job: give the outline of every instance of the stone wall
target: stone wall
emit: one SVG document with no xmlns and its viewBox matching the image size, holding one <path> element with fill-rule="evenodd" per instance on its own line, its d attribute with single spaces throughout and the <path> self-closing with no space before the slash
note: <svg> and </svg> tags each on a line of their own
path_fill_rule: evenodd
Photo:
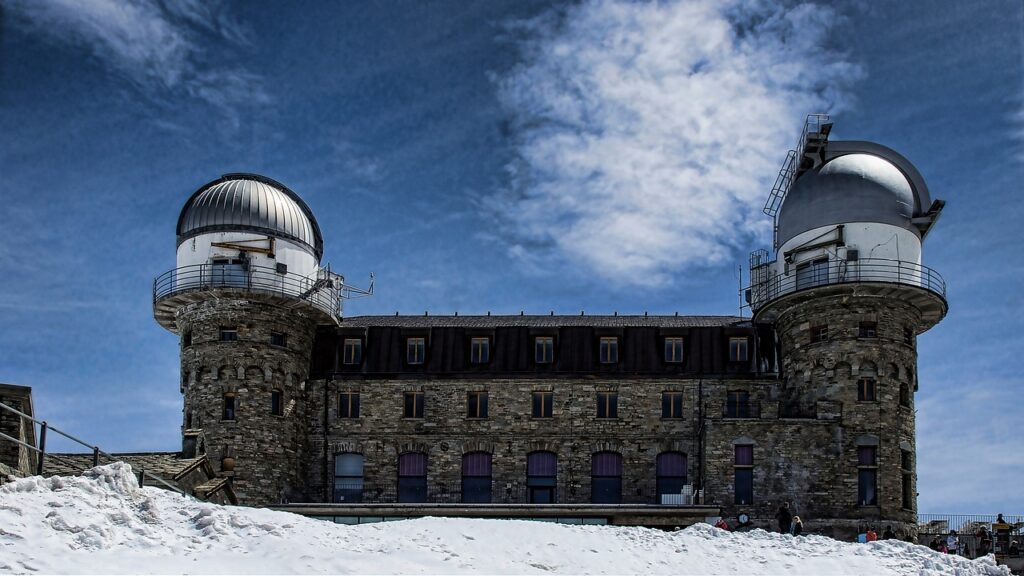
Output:
<svg viewBox="0 0 1024 576">
<path fill-rule="evenodd" d="M 35 474 L 38 461 L 36 452 L 0 437 L 0 463 L 4 464 L 22 475 Z M 35 447 L 36 443 L 34 424 L 22 417 L 7 410 L 0 410 L 0 432 Z M 4 384 L 0 384 L 0 402 L 12 408 L 33 417 L 33 409 L 31 391 L 29 387 Z"/>
<path fill-rule="evenodd" d="M 205 443 L 204 449 L 219 472 L 232 478 L 233 487 L 241 504 L 257 505 L 307 499 L 302 490 L 305 474 L 301 466 L 306 434 L 305 380 L 308 373 L 315 322 L 303 305 L 289 308 L 258 300 L 255 296 L 245 299 L 213 299 L 181 307 L 177 313 L 178 330 L 182 335 L 181 368 L 184 403 L 183 428 L 202 429 Z M 224 395 L 233 395 L 235 400 L 235 420 L 224 420 Z M 282 415 L 271 414 L 271 396 L 274 389 L 282 392 Z M 220 341 L 221 328 L 237 328 L 238 341 Z M 285 334 L 285 346 L 270 345 L 271 332 Z M 191 345 L 185 346 L 186 336 L 191 338 Z"/>
</svg>

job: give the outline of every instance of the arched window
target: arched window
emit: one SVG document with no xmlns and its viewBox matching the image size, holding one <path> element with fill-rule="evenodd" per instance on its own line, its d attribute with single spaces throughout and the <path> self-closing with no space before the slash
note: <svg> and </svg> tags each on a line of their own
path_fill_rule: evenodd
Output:
<svg viewBox="0 0 1024 576">
<path fill-rule="evenodd" d="M 462 461 L 462 503 L 490 503 L 492 499 L 492 477 L 491 454 L 484 452 L 472 452 L 464 454 Z"/>
<path fill-rule="evenodd" d="M 622 501 L 622 458 L 619 453 L 604 451 L 592 454 L 591 495 L 591 503 L 605 503 L 616 504 Z"/>
<path fill-rule="evenodd" d="M 537 451 L 527 454 L 527 484 L 529 500 L 532 503 L 556 503 L 557 461 L 557 456 L 553 452 L 545 451 Z"/>
<path fill-rule="evenodd" d="M 398 502 L 427 502 L 427 455 L 419 452 L 410 452 L 399 455 Z"/>
<path fill-rule="evenodd" d="M 879 441 L 877 437 L 870 435 L 864 435 L 857 438 L 858 495 L 857 502 L 859 506 L 874 506 L 878 504 L 877 488 L 878 452 Z"/>
<path fill-rule="evenodd" d="M 334 502 L 361 502 L 364 484 L 363 473 L 364 459 L 363 455 L 355 453 L 343 453 L 335 455 Z"/>
<path fill-rule="evenodd" d="M 662 452 L 657 456 L 656 464 L 658 503 L 662 502 L 660 496 L 664 494 L 680 494 L 687 482 L 687 459 L 686 454 L 679 452 Z"/>
</svg>

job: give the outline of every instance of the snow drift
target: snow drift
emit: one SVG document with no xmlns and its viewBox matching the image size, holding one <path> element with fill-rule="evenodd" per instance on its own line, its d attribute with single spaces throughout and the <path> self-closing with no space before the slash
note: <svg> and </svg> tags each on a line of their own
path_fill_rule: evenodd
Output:
<svg viewBox="0 0 1024 576">
<path fill-rule="evenodd" d="M 845 543 L 819 536 L 793 537 L 759 531 L 737 534 L 702 525 L 671 533 L 639 528 L 598 526 L 572 526 L 522 521 L 432 518 L 355 526 L 337 525 L 282 512 L 207 504 L 154 488 L 140 488 L 130 468 L 122 463 L 94 468 L 81 477 L 24 478 L 0 487 L 0 572 L 9 573 L 446 573 L 735 574 L 959 574 L 1011 574 L 988 558 L 973 561 L 937 553 L 927 548 L 893 540 L 866 544 Z"/>
</svg>

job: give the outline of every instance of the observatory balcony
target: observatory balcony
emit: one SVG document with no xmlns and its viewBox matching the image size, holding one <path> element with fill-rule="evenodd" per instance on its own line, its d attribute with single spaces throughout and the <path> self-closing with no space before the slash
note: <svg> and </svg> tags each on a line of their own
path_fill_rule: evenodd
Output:
<svg viewBox="0 0 1024 576">
<path fill-rule="evenodd" d="M 914 300 L 923 310 L 927 319 L 936 322 L 944 316 L 947 309 L 945 281 L 935 270 L 915 262 L 874 258 L 856 260 L 834 259 L 809 263 L 797 266 L 789 265 L 787 273 L 777 274 L 776 270 L 783 268 L 775 262 L 753 262 L 750 271 L 752 282 L 746 293 L 746 299 L 756 317 L 781 298 L 795 297 L 813 290 L 816 294 L 827 289 L 834 291 L 845 288 L 856 287 L 860 293 L 874 293 L 890 295 L 902 292 L 905 299 Z"/>
<path fill-rule="evenodd" d="M 175 310 L 178 306 L 207 298 L 210 292 L 238 292 L 266 297 L 270 300 L 292 305 L 306 303 L 335 321 L 341 316 L 341 300 L 345 293 L 344 277 L 327 269 L 320 269 L 309 277 L 268 267 L 236 264 L 201 264 L 175 268 L 154 278 L 153 293 L 154 315 L 160 324 L 170 329 L 174 326 Z"/>
</svg>

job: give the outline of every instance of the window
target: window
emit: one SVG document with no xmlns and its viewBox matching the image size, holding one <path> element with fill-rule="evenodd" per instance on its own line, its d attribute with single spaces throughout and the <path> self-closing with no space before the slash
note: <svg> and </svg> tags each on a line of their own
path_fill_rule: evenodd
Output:
<svg viewBox="0 0 1024 576">
<path fill-rule="evenodd" d="M 286 345 L 286 335 L 283 333 L 275 332 L 271 332 L 270 337 L 270 344 L 274 346 L 285 347 Z"/>
<path fill-rule="evenodd" d="M 662 419 L 679 419 L 683 417 L 682 407 L 683 403 L 682 401 L 683 397 L 682 392 L 676 391 L 667 391 L 662 393 Z"/>
<path fill-rule="evenodd" d="M 751 414 L 750 407 L 749 392 L 745 391 L 734 391 L 727 391 L 726 414 L 726 418 L 750 418 Z"/>
<path fill-rule="evenodd" d="M 858 446 L 858 505 L 863 506 L 872 506 L 877 505 L 877 446 L 863 446 Z"/>
<path fill-rule="evenodd" d="M 399 459 L 398 501 L 404 503 L 427 502 L 427 455 L 418 452 L 400 454 Z"/>
<path fill-rule="evenodd" d="M 339 397 L 339 401 L 338 418 L 359 418 L 360 414 L 360 393 L 357 391 L 342 391 Z"/>
<path fill-rule="evenodd" d="M 876 381 L 872 378 L 861 378 L 858 380 L 857 389 L 858 401 L 876 401 Z"/>
<path fill-rule="evenodd" d="M 488 418 L 488 392 L 473 391 L 467 393 L 467 418 Z"/>
<path fill-rule="evenodd" d="M 612 419 L 618 418 L 617 411 L 618 396 L 617 392 L 597 392 L 597 418 Z"/>
<path fill-rule="evenodd" d="M 222 420 L 236 420 L 236 403 L 235 395 L 232 393 L 228 393 L 223 395 L 223 405 Z"/>
<path fill-rule="evenodd" d="M 414 338 L 407 338 L 406 342 L 407 346 L 407 364 L 414 365 L 423 364 L 425 357 L 425 338 L 419 337 Z"/>
<path fill-rule="evenodd" d="M 489 346 L 490 340 L 486 337 L 473 337 L 471 340 L 471 363 L 476 364 L 484 364 L 489 362 Z"/>
<path fill-rule="evenodd" d="M 619 504 L 622 499 L 622 459 L 620 454 L 613 452 L 599 452 L 592 455 L 591 496 L 591 503 Z"/>
<path fill-rule="evenodd" d="M 872 321 L 863 321 L 859 323 L 859 327 L 858 338 L 877 338 L 877 323 Z"/>
<path fill-rule="evenodd" d="M 909 408 L 910 406 L 910 387 L 908 383 L 902 382 L 901 381 L 899 391 L 899 401 L 901 406 Z"/>
<path fill-rule="evenodd" d="M 219 337 L 220 341 L 238 341 L 238 334 L 237 329 L 233 328 L 221 328 Z"/>
<path fill-rule="evenodd" d="M 904 343 L 912 346 L 914 343 L 914 336 L 915 338 L 914 330 L 908 327 L 904 327 L 903 332 L 904 339 Z"/>
<path fill-rule="evenodd" d="M 823 258 L 814 261 L 802 263 L 797 266 L 796 273 L 796 290 L 828 284 L 829 266 L 828 258 Z"/>
<path fill-rule="evenodd" d="M 605 364 L 614 364 L 618 362 L 618 337 L 600 337 L 600 349 L 599 351 L 600 363 Z"/>
<path fill-rule="evenodd" d="M 828 325 L 819 325 L 811 327 L 810 332 L 810 343 L 817 343 L 824 342 L 828 341 Z"/>
<path fill-rule="evenodd" d="M 665 337 L 665 362 L 670 363 L 683 363 L 683 345 L 684 341 L 682 337 Z"/>
<path fill-rule="evenodd" d="M 553 392 L 549 391 L 535 391 L 532 395 L 532 418 L 551 418 L 553 415 Z"/>
<path fill-rule="evenodd" d="M 472 452 L 464 454 L 462 461 L 462 488 L 461 501 L 465 503 L 490 503 L 492 499 L 492 479 L 491 454 L 486 452 Z"/>
<path fill-rule="evenodd" d="M 752 504 L 753 498 L 753 445 L 734 445 L 734 452 L 735 459 L 734 470 L 734 479 L 735 483 L 734 498 L 734 504 L 739 505 L 748 505 Z"/>
<path fill-rule="evenodd" d="M 192 331 L 187 331 L 183 333 L 182 340 L 182 347 L 188 347 L 192 345 Z"/>
<path fill-rule="evenodd" d="M 553 362 L 554 348 L 554 338 L 549 336 L 535 337 L 535 362 L 538 364 L 549 364 Z"/>
<path fill-rule="evenodd" d="M 915 507 L 915 493 L 913 483 L 913 466 L 912 451 L 905 449 L 901 449 L 901 483 L 902 505 L 902 509 L 913 510 Z"/>
<path fill-rule="evenodd" d="M 358 338 L 345 338 L 343 344 L 343 364 L 348 365 L 356 365 L 361 364 L 362 358 L 362 340 Z"/>
<path fill-rule="evenodd" d="M 748 360 L 748 341 L 747 337 L 729 337 L 729 362 L 744 362 Z"/>
<path fill-rule="evenodd" d="M 656 459 L 657 489 L 658 499 L 657 503 L 661 503 L 660 495 L 669 494 L 681 494 L 687 482 L 687 458 L 685 454 L 680 452 L 663 452 L 658 455 Z"/>
<path fill-rule="evenodd" d="M 424 418 L 424 394 L 422 391 L 404 392 L 404 418 Z"/>
<path fill-rule="evenodd" d="M 281 390 L 273 390 L 271 393 L 271 414 L 277 416 L 283 416 L 283 394 Z"/>
<path fill-rule="evenodd" d="M 335 455 L 334 502 L 358 503 L 362 501 L 362 496 L 364 484 L 363 472 L 364 464 L 364 455 L 353 453 L 343 453 Z"/>
<path fill-rule="evenodd" d="M 557 499 L 556 491 L 557 475 L 557 457 L 554 453 L 546 451 L 538 451 L 527 454 L 527 490 L 530 503 L 555 503 Z"/>
</svg>

